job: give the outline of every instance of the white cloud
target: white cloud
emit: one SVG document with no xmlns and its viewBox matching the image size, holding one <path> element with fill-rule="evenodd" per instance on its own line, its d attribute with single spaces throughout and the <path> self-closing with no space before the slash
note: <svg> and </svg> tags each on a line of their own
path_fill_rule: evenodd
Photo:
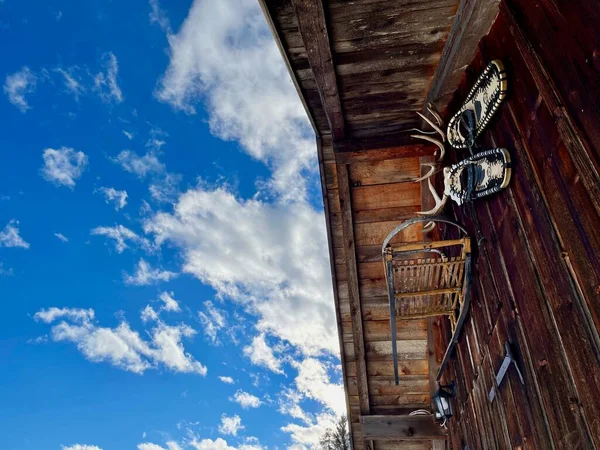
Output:
<svg viewBox="0 0 600 450">
<path fill-rule="evenodd" d="M 314 358 L 306 358 L 301 363 L 293 362 L 292 365 L 299 371 L 295 381 L 298 391 L 308 398 L 319 402 L 337 415 L 343 415 L 346 411 L 346 407 L 344 390 L 342 384 L 331 383 L 326 367 L 324 363 Z"/>
<path fill-rule="evenodd" d="M 238 140 L 244 149 L 253 157 L 268 164 L 275 171 L 268 187 L 285 199 L 300 199 L 306 196 L 306 181 L 302 173 L 316 173 L 316 156 L 314 138 L 305 112 L 256 0 L 195 0 L 185 20 L 176 35 L 168 27 L 164 27 L 170 47 L 170 63 L 156 90 L 156 98 L 190 114 L 196 113 L 195 105 L 204 99 L 209 115 L 209 123 L 212 133 L 226 140 Z"/>
<path fill-rule="evenodd" d="M 93 309 L 69 308 L 62 308 L 53 307 L 41 310 L 34 315 L 34 319 L 37 321 L 41 321 L 45 323 L 50 323 L 62 318 L 67 318 L 78 323 L 85 323 L 93 320 L 95 316 L 95 313 Z"/>
<path fill-rule="evenodd" d="M 165 13 L 160 6 L 158 0 L 149 0 L 150 8 L 151 6 L 151 11 L 149 15 L 150 23 L 157 23 L 162 30 L 166 33 L 170 33 L 170 29 L 171 31 L 169 20 Z"/>
<path fill-rule="evenodd" d="M 230 396 L 230 401 L 238 403 L 242 408 L 247 409 L 252 408 L 256 408 L 260 407 L 263 403 L 259 398 L 255 396 L 240 389 L 231 397 Z"/>
<path fill-rule="evenodd" d="M 281 430 L 290 434 L 292 439 L 297 445 L 304 446 L 311 448 L 318 448 L 320 437 L 324 434 L 327 429 L 335 426 L 337 420 L 337 416 L 333 414 L 325 413 L 317 415 L 317 416 L 313 422 L 306 426 L 291 423 L 281 427 Z M 306 448 L 305 447 L 296 447 L 291 448 Z"/>
<path fill-rule="evenodd" d="M 323 434 L 326 429 L 332 427 L 338 417 L 346 412 L 345 396 L 342 384 L 332 383 L 327 372 L 327 364 L 314 358 L 307 358 L 301 362 L 292 361 L 292 366 L 299 372 L 295 379 L 295 388 L 287 387 L 279 396 L 278 402 L 280 413 L 288 415 L 303 422 L 303 424 L 290 423 L 280 429 L 285 432 L 290 433 L 292 439 L 296 444 L 312 447 L 318 444 L 319 437 Z M 323 410 L 316 415 L 303 409 L 302 402 L 308 399 L 318 402 L 323 406 Z"/>
<path fill-rule="evenodd" d="M 94 445 L 90 445 L 74 444 L 76 445 L 68 446 L 62 446 L 62 450 L 103 450 L 99 447 Z"/>
<path fill-rule="evenodd" d="M 69 240 L 66 236 L 61 233 L 55 231 L 54 236 L 57 238 L 61 241 L 68 244 Z"/>
<path fill-rule="evenodd" d="M 110 52 L 103 55 L 103 64 L 106 72 L 100 72 L 94 76 L 94 90 L 105 103 L 121 103 L 123 100 L 123 96 L 117 81 L 118 69 L 118 64 L 116 56 L 111 52 Z"/>
<path fill-rule="evenodd" d="M 222 382 L 226 384 L 234 384 L 235 382 L 232 377 L 224 376 L 219 376 L 218 379 Z"/>
<path fill-rule="evenodd" d="M 201 440 L 195 439 L 188 444 L 196 450 L 263 450 L 264 448 L 258 445 L 254 445 L 242 444 L 241 446 L 237 447 L 230 446 L 225 440 L 221 438 L 217 438 L 216 440 L 208 439 L 203 439 Z"/>
<path fill-rule="evenodd" d="M 178 174 L 169 173 L 165 173 L 158 177 L 157 177 L 149 187 L 150 193 L 153 199 L 159 202 L 169 202 L 174 201 L 179 193 L 178 186 L 181 182 L 182 176 Z"/>
<path fill-rule="evenodd" d="M 100 187 L 97 191 L 101 192 L 104 196 L 107 204 L 113 202 L 117 211 L 125 207 L 127 203 L 128 193 L 124 190 L 117 190 L 112 187 L 106 188 L 108 187 Z"/>
<path fill-rule="evenodd" d="M 12 267 L 6 267 L 4 266 L 4 262 L 0 261 L 0 277 L 5 277 L 14 276 L 14 271 Z"/>
<path fill-rule="evenodd" d="M 76 152 L 73 148 L 63 147 L 57 149 L 48 148 L 44 150 L 43 155 L 44 165 L 41 170 L 42 176 L 48 181 L 52 182 L 57 185 L 61 185 L 73 188 L 77 179 L 80 178 L 84 170 L 88 163 L 88 157 L 81 151 Z"/>
<path fill-rule="evenodd" d="M 300 392 L 288 387 L 283 390 L 279 395 L 279 399 L 278 401 L 279 407 L 278 411 L 282 414 L 291 416 L 293 418 L 302 420 L 305 424 L 311 425 L 313 419 L 311 415 L 303 410 L 301 403 L 304 397 Z"/>
<path fill-rule="evenodd" d="M 132 173 L 141 178 L 143 178 L 150 174 L 164 172 L 165 168 L 164 164 L 161 163 L 156 155 L 152 152 L 147 153 L 143 156 L 140 156 L 129 150 L 123 150 L 114 158 L 112 158 L 112 161 L 117 163 L 126 171 Z"/>
<path fill-rule="evenodd" d="M 176 442 L 172 441 L 168 441 L 166 444 L 166 448 L 159 445 L 151 443 L 142 443 L 137 446 L 138 450 L 180 450 L 182 449 L 180 445 Z"/>
<path fill-rule="evenodd" d="M 180 196 L 171 213 L 161 212 L 147 219 L 144 226 L 146 232 L 154 234 L 157 246 L 168 240 L 181 249 L 184 260 L 182 270 L 194 275 L 203 282 L 213 287 L 223 297 L 231 298 L 259 317 L 257 325 L 259 332 L 269 333 L 296 346 L 305 354 L 312 355 L 327 351 L 337 355 L 339 350 L 335 320 L 324 216 L 305 203 L 271 204 L 254 199 L 246 200 L 239 199 L 225 187 L 210 189 L 199 186 Z"/>
<path fill-rule="evenodd" d="M 30 107 L 26 99 L 26 95 L 34 92 L 37 84 L 37 76 L 25 65 L 21 70 L 6 77 L 4 85 L 4 91 L 11 103 L 15 106 L 24 114 Z"/>
<path fill-rule="evenodd" d="M 205 301 L 204 304 L 206 312 L 199 311 L 198 313 L 200 321 L 203 326 L 204 332 L 214 344 L 219 344 L 218 334 L 220 330 L 224 329 L 226 326 L 225 312 L 215 307 L 211 301 Z"/>
<path fill-rule="evenodd" d="M 80 78 L 76 73 L 79 69 L 77 66 L 65 69 L 58 67 L 53 69 L 63 77 L 63 80 L 67 93 L 71 94 L 77 101 L 80 95 L 82 95 L 86 90 Z"/>
<path fill-rule="evenodd" d="M 146 239 L 139 236 L 136 233 L 122 225 L 116 225 L 113 227 L 97 227 L 91 230 L 90 234 L 96 236 L 104 236 L 115 241 L 115 248 L 118 253 L 121 253 L 128 248 L 127 241 L 139 246 L 146 250 L 151 250 L 151 243 Z M 143 268 L 146 269 L 148 268 L 147 264 L 144 260 Z M 143 260 L 139 261 L 141 265 Z"/>
<path fill-rule="evenodd" d="M 218 429 L 221 434 L 237 436 L 238 431 L 245 428 L 241 422 L 241 418 L 237 415 L 231 416 L 227 416 L 224 414 L 221 418 L 221 423 Z"/>
<path fill-rule="evenodd" d="M 51 325 L 59 319 L 64 319 L 59 323 L 52 326 L 51 335 L 54 342 L 73 342 L 84 356 L 92 362 L 107 362 L 124 370 L 140 374 L 151 368 L 165 368 L 177 373 L 193 373 L 205 376 L 208 370 L 183 349 L 182 338 L 191 338 L 197 332 L 187 325 L 170 326 L 158 321 L 152 330 L 147 330 L 150 340 L 144 340 L 137 331 L 132 330 L 127 322 L 122 320 L 116 328 L 101 327 L 94 322 L 94 310 L 59 308 L 54 307 L 35 313 L 34 319 Z"/>
<path fill-rule="evenodd" d="M 13 219 L 9 221 L 7 225 L 0 232 L 0 247 L 15 247 L 20 248 L 29 249 L 30 244 L 23 239 L 20 235 L 18 226 L 19 222 Z"/>
<path fill-rule="evenodd" d="M 173 292 L 165 292 L 160 293 L 159 299 L 163 302 L 164 306 L 161 307 L 161 310 L 173 312 L 177 312 L 181 311 L 180 307 L 178 302 L 173 298 L 174 294 Z"/>
<path fill-rule="evenodd" d="M 141 315 L 141 320 L 145 323 L 149 321 L 153 321 L 158 320 L 158 313 L 149 305 L 148 305 L 142 310 Z"/>
<path fill-rule="evenodd" d="M 271 348 L 267 344 L 264 333 L 261 333 L 253 338 L 252 343 L 248 346 L 244 347 L 243 351 L 245 356 L 249 357 L 253 364 L 265 367 L 276 373 L 283 373 L 281 366 L 281 361 L 277 358 L 275 356 Z"/>
<path fill-rule="evenodd" d="M 134 136 L 134 133 L 129 132 L 125 130 L 122 130 L 122 133 L 130 140 L 132 140 Z"/>
<path fill-rule="evenodd" d="M 124 280 L 126 284 L 140 286 L 154 284 L 160 282 L 167 282 L 178 275 L 176 273 L 164 270 L 152 268 L 145 259 L 140 259 L 137 266 L 135 274 L 131 275 L 124 274 Z"/>
</svg>

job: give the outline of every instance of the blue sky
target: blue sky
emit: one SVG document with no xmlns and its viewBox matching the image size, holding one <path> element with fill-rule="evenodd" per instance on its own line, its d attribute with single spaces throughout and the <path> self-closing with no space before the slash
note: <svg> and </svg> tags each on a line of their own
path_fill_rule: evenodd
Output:
<svg viewBox="0 0 600 450">
<path fill-rule="evenodd" d="M 0 428 L 5 449 L 121 450 L 194 449 L 242 450 L 312 448 L 320 435 L 345 408 L 340 376 L 337 338 L 314 139 L 310 126 L 256 0 L 202 0 L 162 3 L 153 0 L 25 2 L 6 0 L 0 2 L 0 41 L 2 46 L 0 116 L 0 295 L 4 309 L 0 322 Z"/>
</svg>

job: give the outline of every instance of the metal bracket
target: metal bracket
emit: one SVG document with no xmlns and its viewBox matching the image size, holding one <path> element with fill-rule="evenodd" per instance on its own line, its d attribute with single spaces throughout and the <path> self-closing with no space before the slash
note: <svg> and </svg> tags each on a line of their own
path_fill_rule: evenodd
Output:
<svg viewBox="0 0 600 450">
<path fill-rule="evenodd" d="M 497 374 L 495 378 L 495 386 L 493 386 L 489 393 L 488 398 L 491 403 L 494 399 L 496 394 L 496 388 L 498 388 L 502 382 L 512 362 L 513 366 L 514 365 L 522 385 L 525 385 L 524 380 L 517 363 L 512 354 L 509 342 L 505 342 L 505 357 Z"/>
</svg>

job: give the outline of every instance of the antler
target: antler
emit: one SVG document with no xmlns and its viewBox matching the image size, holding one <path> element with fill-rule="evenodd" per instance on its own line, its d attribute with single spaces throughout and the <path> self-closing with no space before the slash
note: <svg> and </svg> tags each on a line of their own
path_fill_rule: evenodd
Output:
<svg viewBox="0 0 600 450">
<path fill-rule="evenodd" d="M 429 189 L 433 197 L 435 202 L 435 206 L 431 210 L 419 212 L 417 214 L 425 216 L 436 215 L 442 211 L 446 204 L 448 199 L 448 195 L 444 193 L 441 199 L 436 191 L 431 182 L 431 178 L 428 178 L 428 183 Z"/>
<path fill-rule="evenodd" d="M 411 137 L 428 141 L 435 144 L 439 148 L 440 152 L 437 161 L 441 161 L 445 154 L 444 142 L 446 141 L 446 136 L 444 132 L 440 127 L 442 124 L 442 118 L 432 105 L 428 103 L 427 110 L 434 118 L 437 124 L 428 118 L 423 114 L 419 112 L 416 112 L 425 122 L 431 126 L 436 133 L 440 135 L 441 140 L 431 137 L 427 135 L 428 133 L 424 131 L 419 129 L 414 129 L 420 132 L 420 134 L 411 135 Z"/>
</svg>

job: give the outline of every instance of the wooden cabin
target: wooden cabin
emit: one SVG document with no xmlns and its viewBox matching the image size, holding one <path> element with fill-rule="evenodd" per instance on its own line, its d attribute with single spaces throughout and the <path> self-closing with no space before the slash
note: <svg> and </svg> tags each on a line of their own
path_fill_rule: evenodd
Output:
<svg viewBox="0 0 600 450">
<path fill-rule="evenodd" d="M 600 449 L 600 3 L 587 0 L 259 0 L 316 134 L 327 225 L 344 382 L 353 449 L 456 449 L 528 449 L 549 450 Z M 431 409 L 431 398 L 437 387 L 434 377 L 448 343 L 448 323 L 443 317 L 396 321 L 400 380 L 394 383 L 391 349 L 390 317 L 381 249 L 382 241 L 394 227 L 432 204 L 430 192 L 414 180 L 420 173 L 420 162 L 432 160 L 436 147 L 410 138 L 411 129 L 423 127 L 415 111 L 422 111 L 426 102 L 434 102 L 446 121 L 457 110 L 483 67 L 494 58 L 502 60 L 508 72 L 509 94 L 482 138 L 484 146 L 508 148 L 514 165 L 510 187 L 493 196 L 475 201 L 471 209 L 448 204 L 445 213 L 467 228 L 473 238 L 474 272 L 469 315 L 443 381 L 455 381 L 454 415 L 443 429 L 428 416 L 408 416 L 413 409 Z M 507 342 L 523 375 L 523 384 L 512 365 L 497 388 L 494 379 L 503 361 Z M 465 158 L 467 152 L 447 149 L 450 162 Z M 423 240 L 420 230 L 403 236 L 404 241 Z M 497 393 L 491 402 L 488 394 L 494 386 Z"/>
</svg>

